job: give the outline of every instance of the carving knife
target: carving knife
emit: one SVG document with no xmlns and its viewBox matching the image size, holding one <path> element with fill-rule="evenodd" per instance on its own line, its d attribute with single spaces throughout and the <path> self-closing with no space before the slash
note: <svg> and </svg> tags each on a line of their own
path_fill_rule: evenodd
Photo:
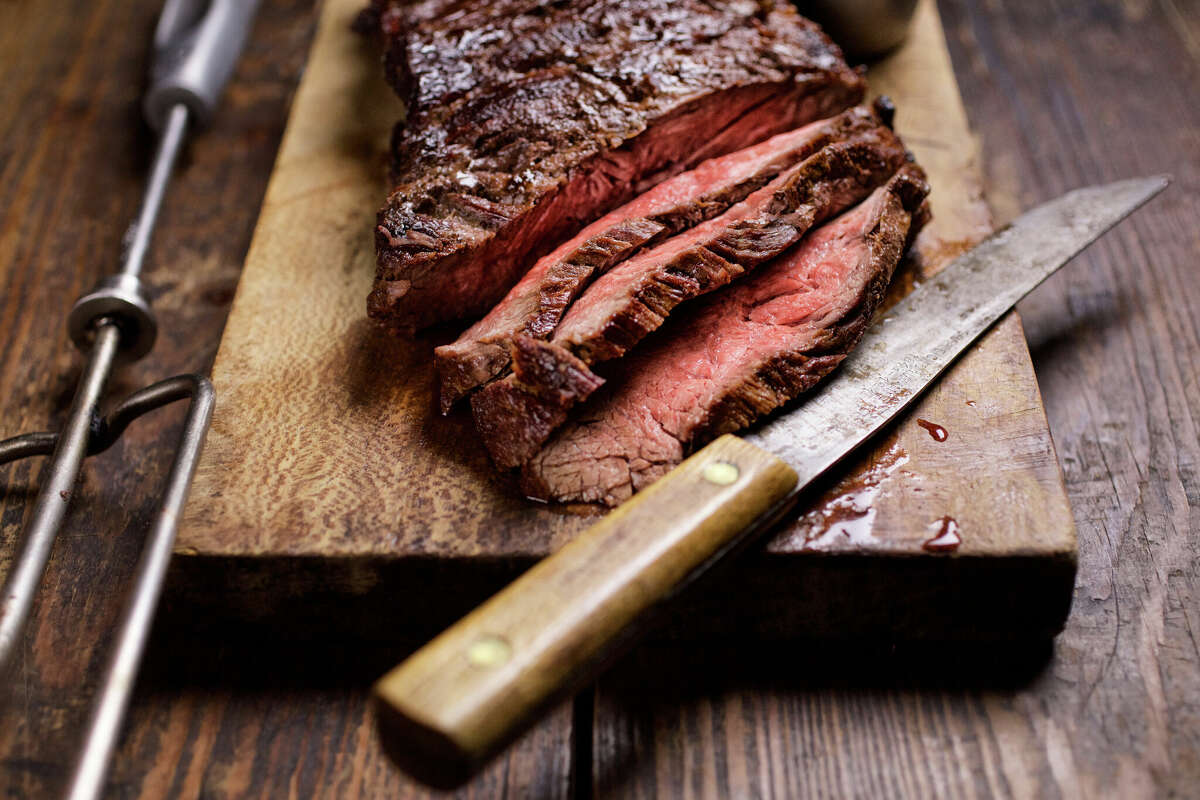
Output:
<svg viewBox="0 0 1200 800">
<path fill-rule="evenodd" d="M 794 410 L 769 419 L 741 436 L 721 436 L 547 558 L 383 677 L 374 688 L 379 733 L 387 753 L 411 774 L 435 786 L 452 787 L 464 781 L 554 703 L 595 676 L 602 666 L 630 645 L 653 612 L 712 565 L 763 533 L 793 509 L 801 490 L 873 436 L 915 400 L 974 341 L 1040 283 L 1115 224 L 1166 187 L 1167 177 L 1150 177 L 1079 189 L 1028 212 L 923 282 L 871 328 L 831 379 L 800 399 Z"/>
</svg>

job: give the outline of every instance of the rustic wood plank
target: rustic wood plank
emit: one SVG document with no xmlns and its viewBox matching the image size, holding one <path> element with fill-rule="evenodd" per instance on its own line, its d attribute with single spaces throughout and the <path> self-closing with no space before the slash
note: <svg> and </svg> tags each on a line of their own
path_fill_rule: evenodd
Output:
<svg viewBox="0 0 1200 800">
<path fill-rule="evenodd" d="M 380 167 L 398 105 L 380 77 L 376 54 L 347 29 L 359 0 L 328 3 L 266 198 L 213 374 L 220 400 L 180 536 L 174 585 L 182 613 L 266 617 L 279 626 L 295 620 L 293 595 L 309 597 L 304 623 L 309 630 L 323 621 L 370 637 L 427 636 L 587 526 L 589 518 L 526 501 L 489 463 L 464 411 L 443 419 L 434 411 L 431 347 L 454 333 L 446 329 L 408 341 L 390 336 L 365 319 L 362 306 L 373 276 L 372 215 L 386 191 Z M 1052 635 L 1065 616 L 1074 566 L 1074 529 L 1019 323 L 1014 316 L 999 326 L 821 503 L 821 510 L 787 527 L 764 553 L 739 565 L 739 579 L 758 588 L 719 610 L 686 615 L 716 630 L 773 633 L 906 630 L 915 635 L 956 628 L 966 635 Z M 918 242 L 919 259 L 905 274 L 909 285 L 988 232 L 991 218 L 981 198 L 975 148 L 956 89 L 935 8 L 927 3 L 909 46 L 872 69 L 873 85 L 897 100 L 899 130 L 930 174 L 934 220 Z M 947 515 L 957 519 L 965 540 L 953 559 L 921 548 Z M 850 605 L 821 602 L 847 581 L 877 587 Z M 405 607 L 417 627 L 379 626 L 379 607 Z M 927 590 L 933 580 L 949 585 L 961 613 L 952 613 Z M 934 441 L 916 422 L 931 419 L 951 431 L 947 441 Z M 907 613 L 898 614 L 887 598 L 894 591 L 912 597 Z M 1016 569 L 1028 576 L 1021 586 L 1010 580 Z M 271 588 L 287 583 L 286 596 Z"/>
<path fill-rule="evenodd" d="M 69 404 L 80 362 L 66 336 L 66 315 L 76 296 L 115 266 L 123 233 L 136 211 L 154 139 L 141 123 L 139 100 L 158 1 L 141 2 L 9 4 L 0 15 L 0 307 L 0 436 L 59 423 Z M 241 640 L 195 643 L 190 621 L 176 639 L 156 634 L 111 776 L 110 795 L 124 797 L 429 797 L 396 771 L 374 745 L 365 687 L 404 653 L 396 650 L 372 657 L 360 651 Z M 159 412 L 135 423 L 110 453 L 88 461 L 36 607 L 14 679 L 0 684 L 0 796 L 21 798 L 54 797 L 62 791 L 149 519 L 179 431 L 180 410 Z M 189 144 L 163 213 L 146 274 L 161 324 L 159 344 L 145 361 L 119 371 L 111 385 L 114 396 L 178 371 L 207 370 L 215 353 L 313 30 L 314 16 L 307 0 L 266 1 L 213 128 Z M 563 798 L 569 793 L 571 711 L 563 707 L 460 796 Z M 0 468 L 0 574 L 7 570 L 43 461 L 35 459 Z"/>
<path fill-rule="evenodd" d="M 1197 384 L 1200 380 L 1196 220 L 1200 218 L 1200 113 L 1193 99 L 1200 94 L 1200 8 L 1178 3 L 993 3 L 947 0 L 941 3 L 962 91 L 984 146 L 988 193 L 1001 219 L 1077 185 L 1165 171 L 1175 174 L 1174 187 L 1040 289 L 1021 307 L 1080 532 L 1080 568 L 1071 617 L 1052 651 L 1018 647 L 793 644 L 783 649 L 643 649 L 601 685 L 595 705 L 594 784 L 596 797 L 708 796 L 955 797 L 1191 797 L 1200 781 L 1200 652 L 1197 648 L 1200 502 Z"/>
<path fill-rule="evenodd" d="M 707 772 L 745 795 L 792 788 L 807 773 L 817 794 L 846 796 L 865 786 L 898 786 L 894 794 L 925 796 L 913 774 L 926 752 L 949 794 L 1013 796 L 1190 796 L 1200 779 L 1195 646 L 1197 496 L 1195 293 L 1197 190 L 1197 14 L 1187 3 L 975 4 L 943 0 L 942 8 L 972 121 L 985 142 L 988 194 L 1000 218 L 1079 183 L 1165 169 L 1176 173 L 1175 187 L 1022 307 L 1076 510 L 1082 548 L 1075 610 L 1049 668 L 1032 678 L 1045 657 L 992 649 L 964 656 L 963 647 L 915 654 L 883 648 L 838 653 L 829 645 L 737 653 L 737 662 L 775 662 L 775 669 L 745 670 L 704 650 L 685 649 L 680 670 L 716 673 L 697 683 L 711 696 L 706 709 L 666 686 L 657 712 L 634 716 L 636 758 L 604 763 L 605 786 L 641 790 L 647 760 L 661 753 L 676 779 L 661 794 L 697 793 L 692 775 Z M 0 30 L 0 64 L 19 63 L 0 86 L 0 301 L 0 433 L 41 425 L 65 411 L 76 362 L 61 325 L 72 299 L 101 273 L 136 205 L 150 137 L 123 139 L 115 133 L 132 123 L 154 3 L 7 4 Z M 104 652 L 90 649 L 117 613 L 111 587 L 126 584 L 167 456 L 154 447 L 174 440 L 178 418 L 168 412 L 137 424 L 121 457 L 92 463 L 81 486 L 81 509 L 117 509 L 72 516 L 52 568 L 17 682 L 0 693 L 0 791 L 19 798 L 56 795 Z M 195 653 L 154 642 L 151 684 L 139 687 L 130 738 L 115 767 L 121 796 L 135 796 L 143 782 L 193 787 L 182 775 L 204 772 L 198 795 L 216 786 L 253 785 L 264 795 L 329 796 L 337 787 L 323 779 L 350 756 L 352 736 L 308 733 L 360 729 L 358 689 L 297 669 L 286 684 L 232 686 L 230 673 L 187 678 L 173 670 Z M 200 286 L 204 302 L 160 310 L 173 335 L 117 387 L 206 364 L 212 358 L 311 29 L 307 2 L 268 2 L 214 134 L 190 147 L 191 158 L 214 170 L 181 173 L 153 260 L 172 258 Z M 0 570 L 4 566 L 40 464 L 29 462 L 0 470 Z M 367 745 L 362 796 L 386 795 L 396 784 Z M 1090 152 L 1078 157 L 1062 123 L 1070 117 L 1089 132 Z M 684 673 L 652 664 L 643 671 L 647 688 Z M 896 682 L 920 686 L 901 694 L 879 677 L 903 669 Z M 201 202 L 201 190 L 222 190 L 223 204 Z M 690 761 L 665 757 L 676 746 L 687 746 Z M 726 755 L 743 740 L 749 755 L 739 761 Z M 370 661 L 372 677 L 399 655 Z M 1072 74 L 1070 91 L 1046 76 Z M 694 742 L 721 742 L 717 758 Z M 265 757 L 295 747 L 304 757 Z M 216 752 L 188 741 L 223 741 Z M 187 229 L 176 221 L 199 217 L 204 225 Z M 622 769 L 637 776 L 618 783 L 611 776 Z M 643 701 L 619 699 L 625 712 Z"/>
<path fill-rule="evenodd" d="M 178 658 L 150 664 L 129 731 L 124 740 L 110 784 L 114 794 L 148 800 L 164 797 L 260 798 L 267 800 L 285 795 L 312 798 L 397 797 L 415 800 L 449 796 L 422 786 L 397 769 L 377 743 L 375 722 L 365 687 L 398 653 L 366 654 L 352 647 L 337 648 L 314 660 L 311 647 L 283 646 L 290 662 L 264 654 L 260 643 L 246 643 L 244 649 L 233 648 L 199 671 L 191 664 L 181 676 Z M 478 776 L 452 795 L 461 800 L 486 800 L 506 796 L 553 800 L 570 797 L 572 708 L 568 702 L 556 709 Z M 247 669 L 246 658 L 257 663 Z"/>
<path fill-rule="evenodd" d="M 1188 796 L 1200 782 L 1200 581 L 1200 474 L 1200 396 L 1200 283 L 1196 275 L 1200 205 L 1200 47 L 1200 8 L 1193 3 L 1140 4 L 1110 0 L 1092 4 L 1028 4 L 1001 15 L 984 3 L 956 5 L 954 19 L 963 78 L 975 99 L 989 159 L 988 183 L 1003 210 L 1044 199 L 1071 185 L 1157 172 L 1174 173 L 1176 185 L 1153 206 L 1106 239 L 1022 305 L 1080 532 L 1081 559 L 1071 623 L 1057 644 L 1057 656 L 1039 685 L 1039 698 L 1021 697 L 1015 709 L 1032 720 L 1033 743 L 1054 756 L 1056 782 L 1081 794 Z M 1019 46 L 1011 37 L 1019 31 L 1027 42 Z"/>
</svg>

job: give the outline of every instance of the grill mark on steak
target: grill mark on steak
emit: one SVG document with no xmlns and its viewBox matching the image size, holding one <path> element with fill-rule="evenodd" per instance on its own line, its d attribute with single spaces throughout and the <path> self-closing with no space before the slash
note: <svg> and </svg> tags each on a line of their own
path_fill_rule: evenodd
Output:
<svg viewBox="0 0 1200 800">
<path fill-rule="evenodd" d="M 377 3 L 390 80 L 409 105 L 408 123 L 394 134 L 394 189 L 376 222 L 377 280 L 367 305 L 372 316 L 400 328 L 422 327 L 442 320 L 482 314 L 505 294 L 527 266 L 579 227 L 633 196 L 649 180 L 660 180 L 698 163 L 842 110 L 860 100 L 864 83 L 816 26 L 799 16 L 787 3 L 732 2 L 712 5 L 694 0 L 573 0 L 548 6 L 525 0 L 406 3 L 394 1 Z"/>
<path fill-rule="evenodd" d="M 886 127 L 877 127 L 843 142 L 831 143 L 722 214 L 621 264 L 599 277 L 569 310 L 548 345 L 538 352 L 543 360 L 558 352 L 564 369 L 576 369 L 575 360 L 590 365 L 620 357 L 664 322 L 679 304 L 723 286 L 788 249 L 812 227 L 857 203 L 886 181 L 904 162 L 906 155 L 900 140 Z M 528 380 L 510 376 L 487 385 L 472 396 L 472 410 L 478 427 L 495 463 L 503 469 L 518 466 L 532 456 L 558 426 L 565 422 L 571 408 L 588 397 L 584 392 L 542 391 L 532 379 L 544 370 L 527 370 Z M 513 347 L 514 370 L 519 370 L 528 350 L 523 347 Z M 577 381 L 574 385 L 584 391 L 598 382 Z M 540 405 L 536 415 L 528 410 Z M 517 394 L 538 396 L 516 398 Z"/>
<path fill-rule="evenodd" d="M 604 272 L 642 248 L 720 214 L 785 170 L 826 144 L 878 127 L 880 121 L 870 109 L 858 106 L 835 117 L 778 135 L 754 146 L 707 161 L 664 182 L 588 226 L 535 264 L 495 308 L 453 342 L 435 349 L 435 361 L 440 378 L 440 401 L 443 414 L 462 396 L 501 373 L 510 363 L 509 346 L 518 333 L 545 339 L 559 323 L 566 309 L 597 274 Z"/>
<path fill-rule="evenodd" d="M 907 243 L 928 217 L 927 188 L 921 168 L 909 164 L 865 202 L 812 234 L 799 246 L 744 281 L 708 299 L 674 321 L 643 348 L 620 362 L 608 386 L 585 408 L 580 420 L 567 426 L 522 469 L 522 486 L 532 498 L 568 502 L 595 502 L 616 505 L 672 468 L 690 450 L 721 434 L 738 430 L 803 394 L 837 366 L 855 346 L 870 323 Z"/>
</svg>

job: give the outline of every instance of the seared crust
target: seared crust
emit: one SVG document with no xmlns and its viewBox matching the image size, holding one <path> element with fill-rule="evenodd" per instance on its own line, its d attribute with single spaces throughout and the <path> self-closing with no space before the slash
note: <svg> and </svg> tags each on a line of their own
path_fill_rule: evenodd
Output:
<svg viewBox="0 0 1200 800">
<path fill-rule="evenodd" d="M 670 260 L 630 274 L 637 282 L 623 287 L 614 272 L 610 286 L 597 284 L 572 308 L 552 340 L 592 365 L 621 356 L 659 326 L 680 303 L 719 288 L 794 245 L 809 229 L 856 203 L 889 178 L 904 161 L 906 155 L 902 144 L 889 128 L 879 127 L 865 135 L 828 145 L 746 201 L 752 214 L 717 227 Z M 612 296 L 601 290 L 617 289 Z"/>
<path fill-rule="evenodd" d="M 529 0 L 432 0 L 378 3 L 377 25 L 385 40 L 389 80 L 409 105 L 409 121 L 394 134 L 394 190 L 377 219 L 378 274 L 368 305 L 371 315 L 398 327 L 421 327 L 440 320 L 479 315 L 501 298 L 529 264 L 569 233 L 660 179 L 697 163 L 846 108 L 861 99 L 863 82 L 816 26 L 799 16 L 789 3 L 685 0 L 575 0 L 550 4 Z"/>
<path fill-rule="evenodd" d="M 518 334 L 511 346 L 513 371 L 508 379 L 491 384 L 487 389 L 473 395 L 471 403 L 477 429 L 497 464 L 506 468 L 518 466 L 520 462 L 511 461 L 513 454 L 534 453 L 551 434 L 566 421 L 568 412 L 577 397 L 588 397 L 605 382 L 582 362 L 545 342 Z"/>
</svg>

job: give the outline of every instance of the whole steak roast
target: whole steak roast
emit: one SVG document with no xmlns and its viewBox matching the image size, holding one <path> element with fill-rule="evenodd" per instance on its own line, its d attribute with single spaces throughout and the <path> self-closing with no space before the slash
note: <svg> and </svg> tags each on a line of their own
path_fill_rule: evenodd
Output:
<svg viewBox="0 0 1200 800">
<path fill-rule="evenodd" d="M 787 2 L 766 0 L 462 0 L 374 0 L 372 18 L 385 43 L 389 80 L 408 105 L 408 118 L 393 137 L 393 191 L 379 214 L 376 232 L 377 278 L 367 304 L 370 315 L 400 329 L 420 328 L 443 320 L 478 317 L 495 305 L 535 261 L 585 225 L 667 177 L 712 158 L 834 114 L 860 101 L 865 88 L 861 76 L 846 65 L 838 48 Z"/>
</svg>

